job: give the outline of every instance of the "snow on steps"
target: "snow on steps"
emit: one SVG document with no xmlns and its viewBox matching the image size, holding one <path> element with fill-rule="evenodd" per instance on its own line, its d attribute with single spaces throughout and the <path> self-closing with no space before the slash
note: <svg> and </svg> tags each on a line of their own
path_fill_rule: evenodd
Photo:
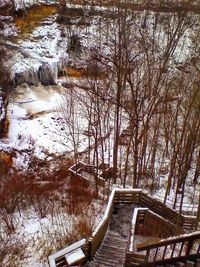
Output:
<svg viewBox="0 0 200 267">
<path fill-rule="evenodd" d="M 126 255 L 126 251 L 128 240 L 129 239 L 124 239 L 121 235 L 116 232 L 109 230 L 108 231 L 100 247 L 95 255 L 94 260 L 90 263 L 87 264 L 88 267 L 98 267 L 96 266 L 102 267 L 107 266 L 111 266 L 116 267 L 114 266 L 122 267 L 124 266 Z"/>
<path fill-rule="evenodd" d="M 109 267 L 107 266 L 116 267 L 121 267 L 125 265 L 126 257 L 126 253 L 128 245 L 129 236 L 130 230 L 130 224 L 132 217 L 133 212 L 135 207 L 132 205 L 123 204 L 119 204 L 114 207 L 108 230 L 99 248 L 95 254 L 92 262 L 86 264 L 87 267 Z M 112 194 L 114 194 L 114 190 L 113 192 Z"/>
</svg>

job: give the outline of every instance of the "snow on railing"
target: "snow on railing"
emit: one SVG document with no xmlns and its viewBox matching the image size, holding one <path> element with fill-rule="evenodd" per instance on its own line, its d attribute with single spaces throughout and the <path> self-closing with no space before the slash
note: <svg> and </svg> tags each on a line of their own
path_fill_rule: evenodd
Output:
<svg viewBox="0 0 200 267">
<path fill-rule="evenodd" d="M 83 179 L 89 183 L 96 183 L 102 187 L 104 187 L 105 183 L 105 180 L 101 177 L 102 173 L 102 171 L 98 169 L 98 168 L 93 165 L 88 165 L 83 162 L 80 161 L 76 164 L 75 164 L 69 168 L 69 171 L 74 175 L 79 177 Z M 95 177 L 94 173 L 98 175 Z"/>
<path fill-rule="evenodd" d="M 50 267 L 56 267 L 58 262 L 60 261 L 65 262 L 65 258 L 64 257 L 65 255 L 69 255 L 78 249 L 82 249 L 82 248 L 87 246 L 87 244 L 86 239 L 83 239 L 79 241 L 59 251 L 53 254 L 48 257 Z"/>
<path fill-rule="evenodd" d="M 134 238 L 136 229 L 137 219 L 138 215 L 140 211 L 144 211 L 144 212 L 148 211 L 148 208 L 135 208 L 134 211 L 131 223 L 131 232 L 129 249 L 130 252 L 133 252 L 134 248 Z"/>
</svg>

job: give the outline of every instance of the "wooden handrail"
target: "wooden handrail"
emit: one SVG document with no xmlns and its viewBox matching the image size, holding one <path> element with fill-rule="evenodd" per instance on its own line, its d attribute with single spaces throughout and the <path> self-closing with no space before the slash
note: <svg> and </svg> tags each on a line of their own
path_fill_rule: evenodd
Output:
<svg viewBox="0 0 200 267">
<path fill-rule="evenodd" d="M 147 207 L 151 210 L 173 223 L 178 225 L 184 229 L 192 230 L 194 228 L 195 222 L 195 217 L 183 215 L 182 214 L 179 216 L 178 212 L 168 207 L 163 203 L 149 196 L 142 192 L 141 191 L 140 196 L 139 204 L 145 207 Z"/>
<path fill-rule="evenodd" d="M 142 245 L 138 245 L 137 250 L 140 251 L 146 250 L 149 249 L 153 249 L 159 247 L 176 243 L 181 243 L 185 241 L 194 241 L 200 239 L 200 231 L 199 231 L 188 234 L 184 234 L 180 236 L 177 236 L 164 239 L 157 242 L 151 242 L 148 244 Z"/>
<path fill-rule="evenodd" d="M 90 250 L 90 258 L 92 258 L 102 241 L 104 237 L 108 227 L 109 222 L 111 217 L 114 204 L 115 191 L 112 191 L 112 192 L 109 199 L 105 213 L 102 219 L 92 234 L 93 235 L 89 238 Z"/>
<path fill-rule="evenodd" d="M 180 258 L 185 257 L 185 258 L 192 255 L 198 255 L 199 257 L 200 246 L 199 242 L 200 238 L 200 231 L 196 232 L 194 232 L 190 234 L 185 234 L 180 236 L 169 238 L 164 239 L 157 242 L 153 242 L 149 244 L 143 245 L 138 245 L 137 248 L 138 251 L 146 251 L 146 259 L 145 257 L 146 266 L 157 266 L 156 263 L 163 264 L 166 262 L 170 261 L 175 262 L 179 260 Z M 161 254 L 161 249 L 162 251 L 162 259 L 161 257 L 157 255 L 159 250 Z M 169 247 L 167 246 L 170 246 L 170 254 L 166 253 L 166 252 Z M 194 245 L 196 241 L 198 241 L 198 245 L 196 248 Z"/>
</svg>

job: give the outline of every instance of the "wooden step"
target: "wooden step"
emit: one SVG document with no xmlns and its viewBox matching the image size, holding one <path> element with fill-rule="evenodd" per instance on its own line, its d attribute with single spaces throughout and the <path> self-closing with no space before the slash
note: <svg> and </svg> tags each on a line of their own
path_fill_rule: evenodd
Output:
<svg viewBox="0 0 200 267">
<path fill-rule="evenodd" d="M 116 259 L 116 260 L 124 258 L 124 255 L 122 254 L 108 252 L 106 253 L 97 253 L 95 257 L 96 259 L 96 257 L 100 257 L 110 259 L 114 260 L 112 259 Z"/>
<path fill-rule="evenodd" d="M 120 217 L 121 215 L 120 208 L 121 209 L 123 208 L 119 206 L 120 207 L 116 210 L 116 214 L 112 217 L 109 228 L 98 250 L 94 256 L 93 260 L 90 264 L 89 267 L 94 267 L 98 266 L 99 267 L 104 266 L 109 267 L 124 267 L 126 256 L 126 251 L 127 247 L 128 239 L 123 237 L 126 235 L 126 232 L 122 231 L 122 234 L 118 233 L 115 229 L 119 230 L 117 229 L 118 225 L 117 223 L 118 213 Z"/>
<path fill-rule="evenodd" d="M 98 258 L 104 258 L 118 261 L 122 261 L 120 260 L 122 259 L 126 256 L 125 255 L 116 253 L 112 253 L 109 252 L 105 253 L 97 253 L 95 257 L 95 259 Z"/>
<path fill-rule="evenodd" d="M 117 245 L 113 245 L 109 243 L 106 243 L 104 244 L 100 247 L 98 251 L 101 251 L 102 249 L 105 250 L 114 251 L 112 250 L 116 251 L 115 250 L 119 252 L 125 252 L 126 251 L 126 247 L 124 247 Z"/>
<path fill-rule="evenodd" d="M 94 260 L 94 262 L 98 262 L 101 263 L 99 262 L 106 263 L 115 264 L 116 266 L 117 263 L 122 264 L 123 262 L 123 260 L 112 258 L 114 257 L 110 258 L 107 257 L 103 258 L 105 257 L 101 257 L 97 255 Z"/>
<path fill-rule="evenodd" d="M 114 260 L 112 259 L 116 259 L 116 260 L 124 258 L 126 256 L 123 254 L 116 253 L 110 252 L 106 252 L 108 253 L 97 253 L 95 257 L 96 259 L 96 257 L 100 257 L 110 259 Z"/>
<path fill-rule="evenodd" d="M 191 261 L 187 261 L 186 263 L 186 267 L 195 267 L 195 262 Z"/>
<path fill-rule="evenodd" d="M 104 259 L 98 260 L 97 259 L 92 262 L 95 264 L 100 264 L 98 265 L 102 264 L 108 266 L 110 266 L 117 267 L 115 266 L 122 267 L 124 266 L 124 263 L 121 262 L 111 261 L 106 260 L 108 259 Z"/>
<path fill-rule="evenodd" d="M 123 243 L 127 243 L 128 240 L 126 239 L 122 239 L 115 236 L 109 235 L 105 237 L 106 242 L 107 241 L 116 242 Z"/>
</svg>

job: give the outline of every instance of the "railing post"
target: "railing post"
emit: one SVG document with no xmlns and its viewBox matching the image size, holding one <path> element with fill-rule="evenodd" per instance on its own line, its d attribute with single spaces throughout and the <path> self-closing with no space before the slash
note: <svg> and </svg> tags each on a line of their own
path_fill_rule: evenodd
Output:
<svg viewBox="0 0 200 267">
<path fill-rule="evenodd" d="M 190 250 L 191 252 L 193 245 L 193 241 L 195 240 L 192 239 L 188 241 L 188 244 L 186 252 L 186 256 L 190 255 Z"/>
<path fill-rule="evenodd" d="M 174 242 L 173 247 L 171 254 L 171 258 L 173 258 L 174 250 L 175 252 L 176 242 L 175 244 Z"/>
<path fill-rule="evenodd" d="M 145 256 L 145 261 L 148 262 L 150 254 L 150 250 L 152 249 L 147 249 L 146 258 Z"/>
<path fill-rule="evenodd" d="M 138 194 L 138 204 L 142 203 L 141 202 L 141 196 L 142 192 L 141 190 Z"/>
<path fill-rule="evenodd" d="M 180 248 L 178 256 L 180 257 L 182 254 L 183 249 L 185 242 L 183 241 L 181 245 L 181 248 Z"/>
<path fill-rule="evenodd" d="M 162 260 L 166 259 L 165 258 L 166 251 L 167 249 L 167 245 L 165 245 L 163 253 Z"/>
<path fill-rule="evenodd" d="M 197 250 L 197 254 L 200 253 L 200 245 L 199 243 Z"/>
<path fill-rule="evenodd" d="M 135 200 L 133 199 L 135 198 L 135 194 L 136 193 L 132 192 L 132 204 L 135 204 Z"/>
<path fill-rule="evenodd" d="M 91 261 L 93 257 L 92 254 L 92 238 L 89 238 L 88 241 L 88 257 L 89 261 Z"/>
<path fill-rule="evenodd" d="M 156 250 L 154 258 L 154 261 L 156 261 L 157 256 L 159 247 L 157 247 Z"/>
</svg>

